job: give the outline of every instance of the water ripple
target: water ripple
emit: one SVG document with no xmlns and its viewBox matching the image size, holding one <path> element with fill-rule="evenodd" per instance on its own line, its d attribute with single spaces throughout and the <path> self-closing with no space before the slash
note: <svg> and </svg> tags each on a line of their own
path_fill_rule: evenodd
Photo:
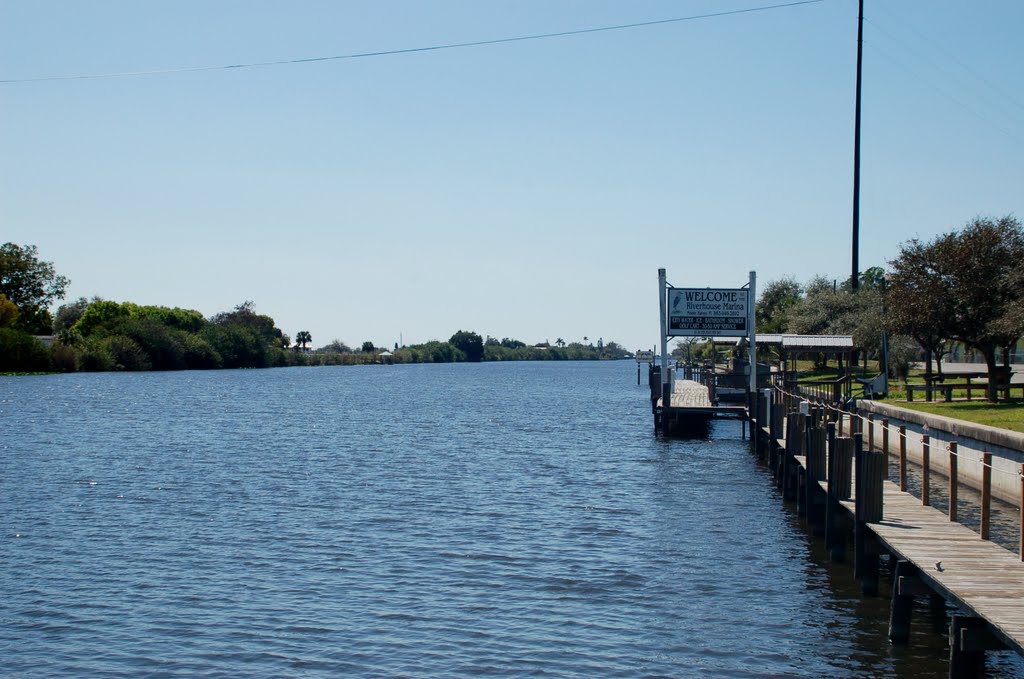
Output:
<svg viewBox="0 0 1024 679">
<path fill-rule="evenodd" d="M 831 566 L 778 496 L 731 423 L 714 424 L 714 441 L 665 441 L 652 437 L 645 389 L 635 385 L 634 365 L 622 363 L 403 366 L 0 378 L 5 434 L 0 457 L 0 648 L 4 648 L 4 674 L 23 677 L 450 676 L 454 675 L 652 677 L 701 676 L 931 676 L 946 672 L 942 638 L 923 631 L 910 649 L 890 648 L 884 638 L 884 605 L 861 601 L 847 572 Z"/>
</svg>

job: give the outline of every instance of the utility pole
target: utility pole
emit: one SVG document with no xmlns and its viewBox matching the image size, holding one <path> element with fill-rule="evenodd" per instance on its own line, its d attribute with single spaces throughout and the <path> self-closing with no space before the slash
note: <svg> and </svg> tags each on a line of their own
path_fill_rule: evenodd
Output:
<svg viewBox="0 0 1024 679">
<path fill-rule="evenodd" d="M 860 148 L 861 126 L 861 89 L 862 67 L 863 23 L 863 14 L 864 0 L 859 0 L 858 34 L 857 45 L 856 80 L 855 113 L 854 166 L 852 235 L 852 265 L 851 286 L 853 291 L 857 292 L 859 288 L 859 214 L 860 192 Z"/>
</svg>

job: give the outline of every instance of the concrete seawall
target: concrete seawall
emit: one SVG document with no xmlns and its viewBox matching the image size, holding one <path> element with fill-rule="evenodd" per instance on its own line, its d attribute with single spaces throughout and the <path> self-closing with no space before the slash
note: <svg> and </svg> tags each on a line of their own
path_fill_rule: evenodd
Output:
<svg viewBox="0 0 1024 679">
<path fill-rule="evenodd" d="M 874 445 L 880 449 L 882 440 L 882 419 L 889 419 L 890 454 L 899 450 L 898 426 L 903 425 L 907 427 L 907 454 L 910 461 L 920 465 L 922 457 L 922 435 L 928 434 L 930 438 L 930 468 L 948 477 L 949 471 L 948 443 L 956 441 L 958 448 L 958 477 L 961 483 L 977 489 L 981 489 L 982 479 L 981 453 L 989 451 L 992 455 L 992 492 L 994 497 L 1019 507 L 1021 502 L 1021 488 L 1020 471 L 1024 458 L 1024 434 L 900 407 L 877 401 L 862 400 L 857 402 L 858 412 L 863 415 L 874 414 Z M 865 442 L 869 439 L 868 422 L 864 421 Z"/>
</svg>

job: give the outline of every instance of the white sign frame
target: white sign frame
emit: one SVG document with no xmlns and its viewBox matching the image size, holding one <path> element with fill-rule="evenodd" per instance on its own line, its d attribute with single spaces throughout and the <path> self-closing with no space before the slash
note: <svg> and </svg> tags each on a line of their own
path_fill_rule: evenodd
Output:
<svg viewBox="0 0 1024 679">
<path fill-rule="evenodd" d="M 667 308 L 665 334 L 669 337 L 747 337 L 749 333 L 749 290 L 745 288 L 681 288 L 667 287 Z"/>
</svg>

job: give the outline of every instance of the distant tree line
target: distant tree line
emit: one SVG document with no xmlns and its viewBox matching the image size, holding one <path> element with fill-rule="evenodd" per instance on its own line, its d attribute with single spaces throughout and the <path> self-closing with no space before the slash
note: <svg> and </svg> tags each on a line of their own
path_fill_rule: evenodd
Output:
<svg viewBox="0 0 1024 679">
<path fill-rule="evenodd" d="M 615 342 L 605 343 L 599 340 L 597 345 L 585 345 L 581 343 L 566 343 L 559 338 L 554 346 L 547 341 L 530 346 L 519 340 L 507 338 L 500 340 L 491 337 L 483 338 L 478 333 L 459 330 L 446 342 L 433 341 L 422 344 L 400 348 L 394 354 L 394 361 L 400 363 L 519 361 L 544 360 L 614 360 L 630 357 L 631 353 Z"/>
<path fill-rule="evenodd" d="M 208 318 L 196 310 L 82 298 L 60 306 L 54 316 L 49 311 L 50 304 L 63 297 L 69 279 L 57 274 L 52 263 L 40 261 L 35 246 L 19 246 L 10 243 L 0 246 L 0 372 L 28 372 L 121 371 L 280 367 L 300 365 L 346 365 L 368 363 L 474 362 L 504 360 L 593 360 L 625 357 L 629 353 L 613 342 L 595 347 L 577 343 L 566 346 L 560 337 L 555 346 L 545 343 L 529 346 L 519 340 L 485 340 L 476 332 L 459 330 L 447 342 L 433 341 L 385 352 L 368 340 L 355 350 L 337 339 L 314 351 L 307 350 L 313 339 L 308 330 L 297 331 L 294 346 L 270 316 L 257 313 L 251 300 Z M 47 348 L 36 336 L 53 335 L 53 342 Z"/>
<path fill-rule="evenodd" d="M 840 285 L 818 276 L 803 286 L 790 277 L 769 282 L 760 294 L 756 306 L 757 331 L 763 333 L 826 334 L 850 334 L 866 358 L 880 358 L 882 330 L 889 332 L 890 370 L 905 379 L 911 362 L 923 356 L 927 378 L 930 382 L 934 363 L 941 371 L 941 359 L 955 342 L 976 351 L 984 358 L 989 376 L 988 398 L 995 402 L 997 386 L 1008 378 L 1011 351 L 1024 335 L 1024 229 L 1016 218 L 1007 216 L 998 219 L 976 218 L 960 229 L 944 233 L 927 242 L 915 238 L 901 245 L 898 255 L 889 264 L 889 273 L 877 266 L 861 273 L 859 290 L 855 295 L 848 281 Z"/>
</svg>

